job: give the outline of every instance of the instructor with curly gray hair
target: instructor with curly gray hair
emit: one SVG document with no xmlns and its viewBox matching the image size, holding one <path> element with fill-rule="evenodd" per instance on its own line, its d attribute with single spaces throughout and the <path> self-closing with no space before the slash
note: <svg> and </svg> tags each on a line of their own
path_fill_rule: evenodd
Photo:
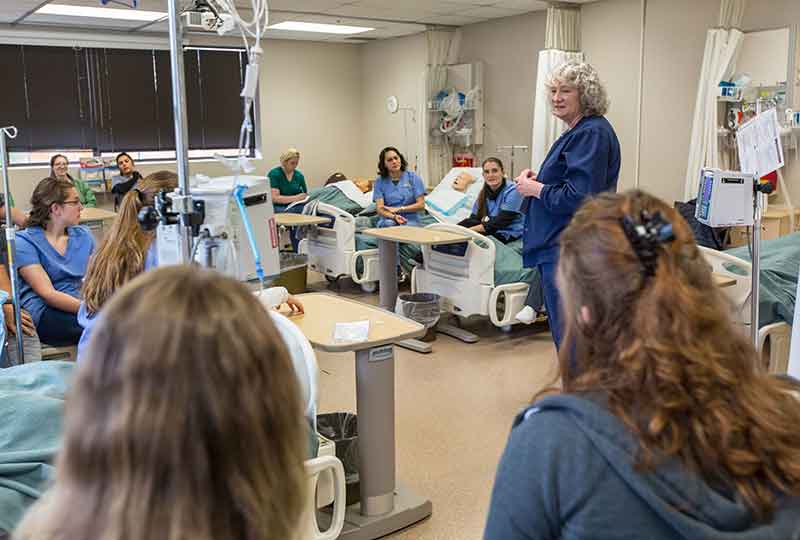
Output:
<svg viewBox="0 0 800 540">
<path fill-rule="evenodd" d="M 553 115 L 567 124 L 567 130 L 552 146 L 538 172 L 526 169 L 515 179 L 517 189 L 526 199 L 523 258 L 526 267 L 536 267 L 541 277 L 546 309 L 554 342 L 558 348 L 562 339 L 561 310 L 556 278 L 556 271 L 559 254 L 559 236 L 569 223 L 577 209 L 587 197 L 605 191 L 615 191 L 621 165 L 620 146 L 613 128 L 604 116 L 609 104 L 606 91 L 595 69 L 590 64 L 569 62 L 555 68 L 548 78 L 547 85 Z"/>
</svg>

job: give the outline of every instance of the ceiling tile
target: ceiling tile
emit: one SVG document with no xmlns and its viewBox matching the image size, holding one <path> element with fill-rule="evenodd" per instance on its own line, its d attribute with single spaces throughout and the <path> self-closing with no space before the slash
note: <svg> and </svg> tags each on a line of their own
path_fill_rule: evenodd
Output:
<svg viewBox="0 0 800 540">
<path fill-rule="evenodd" d="M 483 19 L 487 19 L 505 17 L 517 15 L 524 13 L 524 10 L 515 10 L 492 7 L 478 7 L 465 9 L 461 13 L 463 16 L 472 17 Z"/>
<path fill-rule="evenodd" d="M 476 23 L 485 20 L 484 18 L 480 18 L 457 15 L 431 14 L 422 19 L 420 22 L 431 24 L 451 25 L 460 26 Z"/>
<path fill-rule="evenodd" d="M 532 11 L 546 10 L 548 6 L 547 2 L 539 0 L 502 0 L 493 5 L 494 7 L 525 11 L 527 12 Z"/>
</svg>

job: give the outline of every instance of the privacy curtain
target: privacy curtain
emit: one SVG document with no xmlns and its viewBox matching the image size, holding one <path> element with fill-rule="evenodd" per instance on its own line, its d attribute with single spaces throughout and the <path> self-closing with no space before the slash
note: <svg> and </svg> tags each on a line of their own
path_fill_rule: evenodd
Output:
<svg viewBox="0 0 800 540">
<path fill-rule="evenodd" d="M 425 91 L 422 101 L 421 112 L 422 120 L 420 124 L 422 128 L 423 154 L 421 161 L 422 165 L 421 173 L 429 185 L 436 185 L 446 174 L 450 170 L 452 161 L 452 148 L 447 144 L 443 137 L 434 138 L 430 136 L 434 126 L 431 121 L 433 115 L 428 111 L 428 103 L 441 91 L 447 89 L 447 66 L 457 63 L 461 36 L 461 31 L 429 30 L 426 34 L 428 49 L 428 60 L 425 81 Z"/>
<path fill-rule="evenodd" d="M 568 61 L 583 61 L 584 57 L 580 49 L 580 10 L 572 8 L 549 7 L 547 13 L 545 49 L 539 52 L 538 62 L 531 149 L 531 165 L 534 170 L 538 170 L 551 146 L 563 132 L 566 126 L 551 114 L 549 102 L 549 92 L 545 85 L 549 74 L 554 68 Z"/>
<path fill-rule="evenodd" d="M 699 183 L 699 172 L 704 167 L 719 167 L 721 160 L 717 127 L 717 100 L 719 81 L 727 80 L 734 74 L 736 62 L 744 33 L 733 27 L 741 24 L 746 0 L 722 0 L 720 8 L 720 28 L 708 29 L 696 100 L 685 180 L 684 200 L 689 200 L 696 197 Z"/>
</svg>

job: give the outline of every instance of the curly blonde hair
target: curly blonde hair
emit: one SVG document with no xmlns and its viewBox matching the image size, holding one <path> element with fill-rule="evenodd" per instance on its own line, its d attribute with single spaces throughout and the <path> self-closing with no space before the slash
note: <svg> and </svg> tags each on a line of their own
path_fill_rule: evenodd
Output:
<svg viewBox="0 0 800 540">
<path fill-rule="evenodd" d="M 606 90 L 595 68 L 586 62 L 566 62 L 553 69 L 544 84 L 549 90 L 558 84 L 564 84 L 576 87 L 580 96 L 581 112 L 586 116 L 604 116 L 608 110 L 610 103 Z"/>
<path fill-rule="evenodd" d="M 280 164 L 284 164 L 288 161 L 292 159 L 300 159 L 300 152 L 295 148 L 289 148 L 279 156 Z"/>
</svg>

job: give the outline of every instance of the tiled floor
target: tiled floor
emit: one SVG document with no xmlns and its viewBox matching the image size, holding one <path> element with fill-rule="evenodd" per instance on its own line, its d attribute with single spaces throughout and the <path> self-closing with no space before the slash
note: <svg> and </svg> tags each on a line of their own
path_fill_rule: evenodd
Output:
<svg viewBox="0 0 800 540">
<path fill-rule="evenodd" d="M 470 321 L 470 328 L 481 336 L 480 342 L 469 345 L 441 334 L 434 343 L 434 351 L 428 356 L 396 348 L 396 423 L 398 479 L 433 502 L 433 515 L 423 522 L 388 537 L 392 539 L 463 540 L 481 539 L 496 466 L 514 416 L 540 388 L 551 381 L 555 372 L 555 350 L 545 325 L 517 326 L 509 333 L 504 333 L 486 321 Z M 320 412 L 356 411 L 354 360 L 351 354 L 317 353 L 321 371 L 320 392 Z M 366 295 L 350 283 L 344 283 L 338 293 L 372 303 L 377 303 L 377 295 Z M 315 281 L 310 287 L 315 290 L 335 290 L 323 281 Z"/>
</svg>

